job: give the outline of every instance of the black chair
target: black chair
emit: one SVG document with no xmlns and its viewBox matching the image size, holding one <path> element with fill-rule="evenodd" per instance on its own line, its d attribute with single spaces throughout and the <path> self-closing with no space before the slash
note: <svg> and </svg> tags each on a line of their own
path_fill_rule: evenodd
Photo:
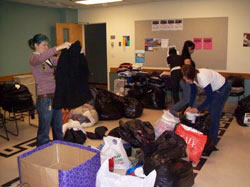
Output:
<svg viewBox="0 0 250 187">
<path fill-rule="evenodd" d="M 243 77 L 239 75 L 230 75 L 227 79 L 232 82 L 232 89 L 230 95 L 232 97 L 238 97 L 238 103 L 242 95 L 244 99 L 245 97 L 245 81 Z"/>
</svg>

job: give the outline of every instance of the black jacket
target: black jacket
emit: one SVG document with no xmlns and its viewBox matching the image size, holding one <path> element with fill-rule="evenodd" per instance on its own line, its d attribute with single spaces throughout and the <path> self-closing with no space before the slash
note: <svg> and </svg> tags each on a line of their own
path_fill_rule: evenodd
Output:
<svg viewBox="0 0 250 187">
<path fill-rule="evenodd" d="M 80 42 L 78 41 L 71 45 L 70 50 L 63 49 L 59 58 L 55 76 L 56 80 L 56 87 L 55 94 L 53 102 L 53 109 L 60 109 L 65 108 L 72 109 L 82 105 L 88 101 L 92 98 L 91 93 L 88 87 L 88 66 L 87 61 L 84 54 L 80 54 L 81 48 Z"/>
</svg>

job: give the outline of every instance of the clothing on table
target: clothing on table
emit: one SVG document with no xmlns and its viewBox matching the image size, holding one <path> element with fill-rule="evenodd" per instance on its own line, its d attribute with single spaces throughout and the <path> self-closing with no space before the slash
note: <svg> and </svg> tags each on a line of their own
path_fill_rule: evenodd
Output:
<svg viewBox="0 0 250 187">
<path fill-rule="evenodd" d="M 208 106 L 210 106 L 208 110 L 211 116 L 211 120 L 210 124 L 209 133 L 211 136 L 215 145 L 218 141 L 218 131 L 220 123 L 220 118 L 225 104 L 230 94 L 231 90 L 231 82 L 226 80 L 223 76 L 216 72 L 216 71 L 208 69 L 199 69 L 199 73 L 197 73 L 197 81 L 199 82 L 193 82 L 198 86 L 204 89 L 206 94 L 206 98 L 201 105 L 197 107 L 199 111 L 203 109 Z M 191 98 L 195 98 L 196 96 L 196 91 L 192 90 L 191 94 Z M 193 105 L 193 101 L 191 101 L 190 103 L 191 107 Z"/>
<path fill-rule="evenodd" d="M 167 63 L 169 64 L 171 73 L 171 88 L 172 90 L 174 103 L 177 103 L 179 100 L 180 82 L 180 81 L 182 78 L 181 68 L 184 64 L 183 57 L 179 55 L 170 55 L 167 59 Z"/>
<path fill-rule="evenodd" d="M 30 65 L 32 73 L 34 76 L 37 88 L 37 95 L 38 95 L 36 104 L 36 108 L 38 113 L 39 123 L 37 135 L 37 146 L 41 146 L 41 145 L 49 143 L 49 136 L 50 126 L 52 127 L 53 137 L 54 140 L 63 140 L 62 127 L 62 117 L 61 110 L 56 110 L 52 108 L 53 97 L 55 89 L 54 68 L 50 66 L 45 62 L 49 60 L 55 67 L 57 64 L 58 58 L 53 56 L 57 53 L 56 47 L 52 47 L 54 48 L 49 49 L 43 53 L 34 52 L 30 57 Z"/>
<path fill-rule="evenodd" d="M 56 71 L 56 87 L 54 99 L 53 104 L 53 108 L 58 109 L 72 109 L 81 106 L 92 98 L 92 96 L 88 86 L 88 66 L 87 61 L 84 54 L 80 54 L 81 48 L 80 41 L 78 41 L 71 45 L 70 49 L 63 49 L 59 59 L 58 65 Z"/>
</svg>

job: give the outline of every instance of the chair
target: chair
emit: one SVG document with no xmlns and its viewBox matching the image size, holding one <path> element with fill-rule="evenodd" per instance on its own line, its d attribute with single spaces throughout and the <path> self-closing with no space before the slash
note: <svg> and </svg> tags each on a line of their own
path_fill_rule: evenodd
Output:
<svg viewBox="0 0 250 187">
<path fill-rule="evenodd" d="M 232 97 L 238 97 L 238 103 L 239 101 L 241 96 L 245 97 L 245 85 L 244 87 L 245 82 L 244 78 L 242 76 L 238 75 L 230 75 L 227 79 L 232 82 L 232 89 L 230 95 Z"/>
<path fill-rule="evenodd" d="M 0 135 L 0 137 L 1 137 L 9 141 L 8 132 L 5 124 L 4 117 L 4 116 L 1 112 L 0 114 L 0 121 L 1 125 L 0 123 L 0 128 L 3 128 L 5 133 L 5 137 L 4 135 Z"/>
</svg>

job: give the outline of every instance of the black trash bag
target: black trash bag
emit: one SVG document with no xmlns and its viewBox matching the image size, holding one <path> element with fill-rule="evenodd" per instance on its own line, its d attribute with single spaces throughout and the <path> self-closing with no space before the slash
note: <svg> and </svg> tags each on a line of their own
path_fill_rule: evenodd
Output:
<svg viewBox="0 0 250 187">
<path fill-rule="evenodd" d="M 150 76 L 150 74 L 146 72 L 138 72 L 140 73 L 136 73 L 133 77 L 133 82 L 134 82 L 136 86 L 140 86 L 141 87 L 146 85 L 148 80 Z"/>
<path fill-rule="evenodd" d="M 116 95 L 106 90 L 102 89 L 97 89 L 98 91 L 97 95 L 96 93 L 95 104 L 95 108 L 98 114 L 99 118 L 99 120 L 115 120 L 120 119 L 123 115 L 123 104 L 119 97 L 119 96 Z"/>
<path fill-rule="evenodd" d="M 170 172 L 174 177 L 175 179 L 173 187 L 190 187 L 194 184 L 194 180 L 195 176 L 193 172 L 192 164 L 190 162 L 180 159 L 176 159 L 178 160 L 172 160 L 172 163 L 168 163 L 169 165 Z"/>
<path fill-rule="evenodd" d="M 141 101 L 143 105 L 145 108 L 156 109 L 164 109 L 165 107 L 165 95 L 164 91 L 157 87 L 152 86 L 148 86 L 147 89 L 147 93 L 142 96 L 142 100 Z"/>
<path fill-rule="evenodd" d="M 80 144 L 84 144 L 84 141 L 85 143 L 87 136 L 86 138 L 86 134 L 81 130 L 74 130 L 73 128 L 71 129 L 67 129 L 67 131 L 65 133 L 64 137 L 64 141 L 75 143 Z"/>
<path fill-rule="evenodd" d="M 143 144 L 149 143 L 154 141 L 155 137 L 154 129 L 150 122 L 144 122 L 140 120 L 136 119 L 132 119 L 134 120 L 130 120 L 124 123 L 122 120 L 119 121 L 120 133 L 121 138 L 129 143 L 134 147 L 139 148 L 137 147 L 142 147 Z"/>
<path fill-rule="evenodd" d="M 166 83 L 165 80 L 160 77 L 160 74 L 163 72 L 153 72 L 150 76 L 149 80 L 148 81 L 149 84 L 151 85 L 162 89 L 165 88 Z"/>
<path fill-rule="evenodd" d="M 238 124 L 242 126 L 249 126 L 246 124 L 244 124 L 244 121 L 245 113 L 250 113 L 250 95 L 240 100 L 238 104 L 237 108 L 236 108 L 234 113 Z"/>
<path fill-rule="evenodd" d="M 134 98 L 128 97 L 123 98 L 125 99 L 124 106 L 124 117 L 129 118 L 136 118 L 141 116 L 143 111 L 143 108 L 141 102 Z"/>
<path fill-rule="evenodd" d="M 130 97 L 138 99 L 140 101 L 143 95 L 145 95 L 147 90 L 146 89 L 144 86 L 139 86 L 135 85 L 133 86 L 132 86 L 128 92 L 127 96 Z"/>
<path fill-rule="evenodd" d="M 14 84 L 1 84 L 0 87 L 0 107 L 1 105 L 3 109 L 10 112 L 22 112 L 34 110 L 35 108 L 32 98 L 32 96 L 27 87 L 24 85 L 16 83 L 12 83 Z"/>
<path fill-rule="evenodd" d="M 157 168 L 161 165 L 166 165 L 170 160 L 175 159 L 186 157 L 186 143 L 183 138 L 182 138 L 171 131 L 165 131 L 155 142 L 142 146 L 142 149 L 144 153 L 145 158 L 144 159 L 144 164 L 143 168 L 146 175 L 150 173 L 153 170 Z"/>
<path fill-rule="evenodd" d="M 169 167 L 164 166 L 166 165 L 161 165 L 156 169 L 156 173 L 157 173 L 154 187 L 174 187 L 175 181 L 176 181 L 176 177 L 173 175 L 172 174 Z"/>
</svg>

